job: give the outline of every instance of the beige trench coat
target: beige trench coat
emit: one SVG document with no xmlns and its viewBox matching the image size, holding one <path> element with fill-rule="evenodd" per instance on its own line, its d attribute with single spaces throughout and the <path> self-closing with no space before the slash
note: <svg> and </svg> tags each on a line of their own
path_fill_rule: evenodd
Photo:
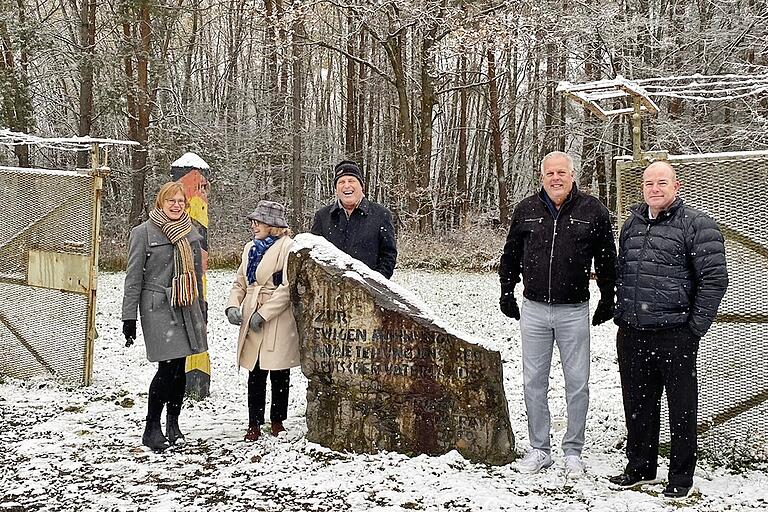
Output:
<svg viewBox="0 0 768 512">
<path fill-rule="evenodd" d="M 252 371 L 258 360 L 262 370 L 279 370 L 294 367 L 300 364 L 298 332 L 292 310 L 287 275 L 288 254 L 293 243 L 291 237 L 283 236 L 266 251 L 256 270 L 256 280 L 248 286 L 246 274 L 249 252 L 254 242 L 247 243 L 241 256 L 241 262 L 231 289 L 227 308 L 233 306 L 241 308 L 242 316 L 237 351 L 238 365 Z M 256 333 L 248 327 L 254 312 L 258 312 L 264 319 L 260 329 Z M 282 283 L 273 283 L 273 274 L 282 270 Z"/>
</svg>

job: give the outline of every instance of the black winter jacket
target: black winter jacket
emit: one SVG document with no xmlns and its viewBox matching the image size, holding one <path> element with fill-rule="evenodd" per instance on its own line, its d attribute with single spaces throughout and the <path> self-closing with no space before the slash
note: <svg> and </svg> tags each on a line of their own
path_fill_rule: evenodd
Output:
<svg viewBox="0 0 768 512">
<path fill-rule="evenodd" d="M 524 288 L 523 295 L 530 300 L 554 304 L 574 304 L 589 300 L 589 283 L 593 258 L 601 299 L 613 301 L 614 295 L 616 250 L 608 210 L 597 198 L 578 191 L 575 183 L 572 191 L 561 206 L 555 221 L 545 202 L 544 190 L 521 201 L 515 209 L 499 267 L 502 295 L 511 293 L 522 275 Z"/>
<path fill-rule="evenodd" d="M 663 329 L 687 325 L 694 335 L 701 337 L 706 333 L 713 321 L 728 284 L 724 240 L 714 220 L 702 212 L 684 205 L 678 197 L 668 209 L 651 221 L 648 217 L 648 206 L 644 204 L 632 207 L 620 234 L 618 266 L 617 297 L 615 320 L 618 325 L 628 325 L 640 329 Z"/>
<path fill-rule="evenodd" d="M 387 278 L 392 278 L 397 256 L 396 235 L 390 211 L 383 206 L 372 202 L 365 197 L 348 218 L 337 199 L 331 204 L 322 208 L 315 213 L 311 233 L 325 238 L 340 250 L 361 261 Z"/>
</svg>

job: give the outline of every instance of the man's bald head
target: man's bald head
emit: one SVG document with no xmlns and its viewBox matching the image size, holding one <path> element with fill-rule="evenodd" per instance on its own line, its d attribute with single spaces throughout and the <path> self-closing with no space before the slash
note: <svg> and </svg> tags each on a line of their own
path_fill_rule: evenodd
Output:
<svg viewBox="0 0 768 512">
<path fill-rule="evenodd" d="M 645 201 L 649 207 L 649 211 L 652 217 L 656 217 L 660 212 L 666 210 L 674 201 L 680 188 L 680 183 L 677 179 L 676 173 L 673 167 L 668 163 L 664 161 L 657 161 L 649 165 L 645 170 L 643 174 L 643 194 Z"/>
<path fill-rule="evenodd" d="M 645 178 L 645 172 L 652 171 L 650 172 L 664 170 L 668 173 L 671 180 L 673 181 L 677 181 L 676 171 L 674 169 L 668 162 L 664 161 L 656 161 L 652 163 L 645 169 L 644 176 Z"/>
</svg>

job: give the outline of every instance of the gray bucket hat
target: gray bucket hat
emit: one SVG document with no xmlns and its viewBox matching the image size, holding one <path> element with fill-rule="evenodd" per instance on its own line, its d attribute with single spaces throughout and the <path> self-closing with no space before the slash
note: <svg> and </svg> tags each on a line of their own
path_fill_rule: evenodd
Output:
<svg viewBox="0 0 768 512">
<path fill-rule="evenodd" d="M 278 227 L 287 228 L 288 226 L 285 218 L 286 210 L 285 206 L 277 202 L 262 200 L 257 205 L 256 209 L 246 217 L 250 220 L 254 220 L 267 225 Z"/>
</svg>

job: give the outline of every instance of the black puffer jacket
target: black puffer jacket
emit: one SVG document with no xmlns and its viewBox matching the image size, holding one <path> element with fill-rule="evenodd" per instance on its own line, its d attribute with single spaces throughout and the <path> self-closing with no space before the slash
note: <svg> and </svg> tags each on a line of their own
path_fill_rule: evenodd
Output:
<svg viewBox="0 0 768 512">
<path fill-rule="evenodd" d="M 618 264 L 617 299 L 615 317 L 616 323 L 643 329 L 665 329 L 687 324 L 692 333 L 700 337 L 706 333 L 713 321 L 728 284 L 724 240 L 714 220 L 702 212 L 684 205 L 678 197 L 670 207 L 655 219 L 649 221 L 647 204 L 639 205 L 630 209 L 630 214 L 621 231 Z"/>
<path fill-rule="evenodd" d="M 361 202 L 348 219 L 344 210 L 336 200 L 331 204 L 322 208 L 315 213 L 311 233 L 325 238 L 340 250 L 361 261 L 387 278 L 392 277 L 397 258 L 396 235 L 390 211 L 386 208 L 363 197 Z"/>
<path fill-rule="evenodd" d="M 614 295 L 616 250 L 608 210 L 598 199 L 578 191 L 575 185 L 562 205 L 555 221 L 545 202 L 543 189 L 537 194 L 522 200 L 515 209 L 499 267 L 502 295 L 511 293 L 522 274 L 524 287 L 523 296 L 534 301 L 556 304 L 574 304 L 589 300 L 589 283 L 593 258 L 601 299 L 613 300 Z"/>
</svg>

